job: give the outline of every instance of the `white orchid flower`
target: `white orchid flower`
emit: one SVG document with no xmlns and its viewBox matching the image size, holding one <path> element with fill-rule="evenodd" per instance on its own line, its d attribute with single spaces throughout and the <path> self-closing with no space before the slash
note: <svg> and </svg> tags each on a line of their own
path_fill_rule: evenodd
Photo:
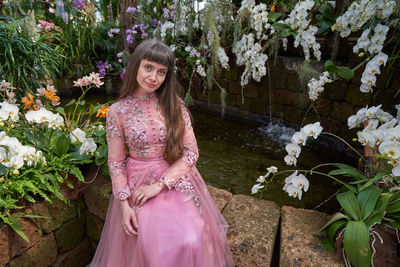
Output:
<svg viewBox="0 0 400 267">
<path fill-rule="evenodd" d="M 289 196 L 296 198 L 296 197 L 300 200 L 301 200 L 302 194 L 302 190 L 300 188 L 296 187 L 292 184 L 289 184 L 284 186 L 283 190 L 287 192 Z"/>
<path fill-rule="evenodd" d="M 371 86 L 375 86 L 376 82 L 376 76 L 367 72 L 364 72 L 362 75 L 361 82 L 364 84 L 370 85 Z"/>
<path fill-rule="evenodd" d="M 369 108 L 365 111 L 365 117 L 369 118 L 368 119 L 373 117 L 377 111 L 381 108 L 382 105 L 377 105 L 379 106 L 373 106 Z"/>
<path fill-rule="evenodd" d="M 291 181 L 294 186 L 299 188 L 305 192 L 307 192 L 307 191 L 309 187 L 309 182 L 307 178 L 302 174 L 298 174 L 300 175 L 295 176 Z"/>
<path fill-rule="evenodd" d="M 387 140 L 396 141 L 394 140 L 400 141 L 400 125 L 395 126 L 397 127 L 386 129 L 384 132 L 384 139 Z"/>
<path fill-rule="evenodd" d="M 297 162 L 297 160 L 294 156 L 290 155 L 286 155 L 284 158 L 284 162 L 285 161 L 287 165 L 291 166 L 292 165 L 296 166 Z"/>
<path fill-rule="evenodd" d="M 297 176 L 298 172 L 297 170 L 294 172 L 289 176 L 285 178 L 285 185 L 292 184 L 292 179 Z"/>
<path fill-rule="evenodd" d="M 5 101 L 1 103 L 0 102 L 1 109 L 5 111 L 10 115 L 8 116 L 11 116 L 15 114 L 18 114 L 19 110 L 18 106 L 14 104 L 11 104 L 6 101 Z"/>
<path fill-rule="evenodd" d="M 8 119 L 9 115 L 10 114 L 6 111 L 2 109 L 0 109 L 0 122 L 2 121 L 6 121 Z"/>
<path fill-rule="evenodd" d="M 352 129 L 358 126 L 358 122 L 357 117 L 356 115 L 350 115 L 352 116 L 348 117 L 347 124 L 348 128 L 351 129 Z"/>
<path fill-rule="evenodd" d="M 371 60 L 378 62 L 381 66 L 383 64 L 385 66 L 388 59 L 388 55 L 384 54 L 386 53 L 380 52 Z"/>
<path fill-rule="evenodd" d="M 385 123 L 378 127 L 379 130 L 385 130 L 393 128 L 396 124 L 397 124 L 398 120 L 392 117 L 392 119 L 385 122 Z"/>
<path fill-rule="evenodd" d="M 320 126 L 320 122 L 317 122 L 313 124 L 309 124 L 303 127 L 301 130 L 309 136 L 311 136 L 315 138 L 313 139 L 317 139 L 317 138 L 322 131 L 323 127 Z"/>
<path fill-rule="evenodd" d="M 357 111 L 356 116 L 358 121 L 361 122 L 365 120 L 365 114 L 368 108 L 368 106 L 367 106 L 363 108 L 361 108 L 361 109 Z"/>
<path fill-rule="evenodd" d="M 274 166 L 271 166 L 267 168 L 268 173 L 270 173 L 274 174 L 278 172 L 278 168 Z"/>
<path fill-rule="evenodd" d="M 259 190 L 265 187 L 264 186 L 264 185 L 259 184 L 255 184 L 255 186 L 254 184 L 251 190 L 251 194 L 255 194 L 258 193 Z"/>
<path fill-rule="evenodd" d="M 304 145 L 306 144 L 307 136 L 308 138 L 307 134 L 301 131 L 294 133 L 292 137 L 291 138 L 292 143 L 295 143 Z"/>
<path fill-rule="evenodd" d="M 365 146 L 366 145 L 370 145 L 368 146 L 373 147 L 375 144 L 375 139 L 376 141 L 374 134 L 370 131 L 362 131 L 362 132 L 358 134 L 358 139 L 361 144 Z"/>
<path fill-rule="evenodd" d="M 95 143 L 93 138 L 88 138 L 84 140 L 79 150 L 81 155 L 84 153 L 88 153 L 95 152 L 97 148 L 97 147 L 96 143 Z"/>
<path fill-rule="evenodd" d="M 385 141 L 380 144 L 379 149 L 378 149 L 381 154 L 386 154 L 389 158 L 398 159 L 400 158 L 400 143 L 396 141 Z"/>
<path fill-rule="evenodd" d="M 79 128 L 77 128 L 71 132 L 70 135 L 70 139 L 73 144 L 77 142 L 83 143 L 86 138 L 86 132 L 83 131 Z"/>
<path fill-rule="evenodd" d="M 394 168 L 393 166 L 392 172 L 393 176 L 398 177 L 400 176 L 400 163 L 398 166 L 397 164 Z"/>
<path fill-rule="evenodd" d="M 297 159 L 299 156 L 301 151 L 301 147 L 298 144 L 294 143 L 290 143 L 288 144 L 287 144 L 285 148 L 289 155 L 295 156 Z"/>
<path fill-rule="evenodd" d="M 260 183 L 264 183 L 265 181 L 266 176 L 259 176 L 256 181 L 256 182 Z"/>
</svg>

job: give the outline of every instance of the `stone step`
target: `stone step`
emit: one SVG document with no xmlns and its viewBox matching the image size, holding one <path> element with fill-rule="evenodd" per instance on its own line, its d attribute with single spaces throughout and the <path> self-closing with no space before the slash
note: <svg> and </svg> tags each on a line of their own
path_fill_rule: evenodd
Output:
<svg viewBox="0 0 400 267">
<path fill-rule="evenodd" d="M 288 206 L 283 206 L 281 210 L 280 259 L 280 266 L 283 267 L 318 267 L 322 266 L 337 267 L 345 266 L 342 260 L 336 257 L 335 253 L 326 251 L 318 242 L 326 236 L 322 233 L 318 233 L 319 229 L 329 220 L 331 216 L 317 211 L 301 209 Z"/>
</svg>

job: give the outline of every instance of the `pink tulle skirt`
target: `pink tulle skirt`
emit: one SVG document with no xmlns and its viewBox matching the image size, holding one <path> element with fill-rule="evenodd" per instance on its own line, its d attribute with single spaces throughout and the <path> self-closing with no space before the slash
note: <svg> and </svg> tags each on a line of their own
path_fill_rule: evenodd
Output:
<svg viewBox="0 0 400 267">
<path fill-rule="evenodd" d="M 112 196 L 111 198 L 101 238 L 94 257 L 90 266 L 120 267 L 219 267 L 234 266 L 229 246 L 226 237 L 227 223 L 213 201 L 202 178 L 194 166 L 187 175 L 197 194 L 200 203 L 195 203 L 191 197 L 174 189 L 169 190 L 165 189 L 157 196 L 149 200 L 141 207 L 132 207 L 136 210 L 139 227 L 137 236 L 133 237 L 126 235 L 121 225 L 121 213 L 119 203 Z M 168 163 L 161 158 L 137 159 L 130 158 L 127 163 L 127 169 L 128 183 L 132 193 L 142 185 L 154 183 L 168 167 Z"/>
</svg>

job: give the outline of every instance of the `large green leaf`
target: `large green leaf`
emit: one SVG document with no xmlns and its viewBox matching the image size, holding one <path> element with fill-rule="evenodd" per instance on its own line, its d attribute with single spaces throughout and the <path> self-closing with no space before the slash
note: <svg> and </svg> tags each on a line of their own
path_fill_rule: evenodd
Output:
<svg viewBox="0 0 400 267">
<path fill-rule="evenodd" d="M 267 17 L 270 21 L 275 22 L 276 22 L 278 18 L 282 16 L 282 13 L 276 12 L 272 13 L 268 13 Z"/>
<path fill-rule="evenodd" d="M 365 267 L 370 266 L 371 259 L 370 242 L 369 243 L 370 235 L 369 230 L 365 223 L 361 221 L 350 221 L 346 226 L 344 234 L 343 245 L 344 243 L 344 248 L 346 255 L 351 263 L 356 267 Z"/>
<path fill-rule="evenodd" d="M 325 63 L 324 67 L 326 68 L 324 69 L 330 73 L 335 72 L 337 72 L 338 68 L 335 63 L 331 60 L 327 60 Z"/>
<path fill-rule="evenodd" d="M 346 67 L 338 67 L 338 71 L 337 72 L 339 76 L 345 79 L 350 79 L 354 77 L 354 73 L 353 70 L 350 69 Z"/>
<path fill-rule="evenodd" d="M 336 212 L 338 213 L 335 213 L 332 217 L 319 231 L 320 232 L 324 230 L 332 224 L 339 220 L 343 220 L 344 219 L 349 220 L 349 218 L 347 216 L 340 212 Z"/>
<path fill-rule="evenodd" d="M 62 133 L 58 135 L 55 143 L 55 151 L 58 156 L 60 156 L 64 155 L 68 152 L 70 144 L 70 138 L 64 133 Z"/>
<path fill-rule="evenodd" d="M 282 23 L 275 23 L 271 25 L 276 29 L 276 30 L 280 32 L 280 36 L 282 37 L 286 37 L 292 34 L 293 34 L 293 32 L 289 25 Z"/>
<path fill-rule="evenodd" d="M 360 207 L 358 202 L 357 199 L 352 191 L 346 191 L 348 192 L 341 193 L 337 195 L 337 199 L 343 209 L 349 216 L 355 220 L 359 220 L 361 215 L 360 211 Z"/>
<path fill-rule="evenodd" d="M 364 220 L 370 216 L 372 212 L 373 212 L 378 199 L 382 191 L 375 186 L 371 187 L 358 193 L 357 198 L 358 202 L 360 206 L 361 218 L 361 220 Z"/>
<path fill-rule="evenodd" d="M 334 251 L 335 249 L 335 245 L 336 235 L 337 231 L 343 227 L 347 224 L 347 220 L 345 220 L 341 219 L 343 220 L 338 220 L 333 223 L 328 227 L 325 230 L 327 237 L 326 239 L 321 241 L 321 245 L 327 250 L 330 251 Z"/>
<path fill-rule="evenodd" d="M 334 170 L 328 173 L 330 175 L 342 175 L 351 177 L 355 178 L 359 180 L 368 180 L 368 178 L 359 170 L 355 168 L 345 164 L 336 164 L 336 166 L 340 169 Z"/>
<path fill-rule="evenodd" d="M 323 16 L 325 18 L 329 21 L 333 21 L 334 20 L 333 15 L 332 7 L 331 6 L 327 4 L 328 5 L 321 5 L 318 10 L 319 10 L 319 11 Z"/>
</svg>

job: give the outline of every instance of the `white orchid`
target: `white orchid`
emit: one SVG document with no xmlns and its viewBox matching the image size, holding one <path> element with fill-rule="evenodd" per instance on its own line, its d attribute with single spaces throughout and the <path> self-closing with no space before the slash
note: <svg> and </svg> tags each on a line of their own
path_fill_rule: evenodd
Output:
<svg viewBox="0 0 400 267">
<path fill-rule="evenodd" d="M 93 138 L 86 138 L 83 142 L 81 146 L 80 147 L 79 151 L 81 155 L 84 153 L 91 153 L 96 151 L 97 147 L 96 143 L 95 143 Z"/>
<path fill-rule="evenodd" d="M 267 168 L 268 173 L 270 173 L 274 174 L 278 172 L 278 168 L 274 166 L 271 166 Z"/>
<path fill-rule="evenodd" d="M 255 184 L 255 186 L 254 184 L 251 190 L 251 194 L 255 194 L 258 193 L 259 190 L 265 187 L 264 186 L 264 185 L 259 184 Z"/>
<path fill-rule="evenodd" d="M 77 142 L 83 143 L 86 138 L 86 132 L 85 132 L 79 128 L 77 128 L 72 131 L 71 130 L 70 137 L 71 143 L 75 144 Z"/>
<path fill-rule="evenodd" d="M 308 192 L 307 191 L 309 187 L 309 182 L 307 178 L 302 174 L 300 174 L 298 175 L 293 177 L 291 181 L 292 185 L 304 191 L 304 192 Z"/>
<path fill-rule="evenodd" d="M 381 154 L 385 154 L 390 158 L 395 159 L 399 159 L 400 157 L 400 143 L 396 141 L 385 141 L 380 144 L 378 149 Z"/>
<path fill-rule="evenodd" d="M 294 156 L 297 158 L 299 157 L 301 151 L 301 147 L 298 144 L 294 143 L 290 143 L 288 144 L 287 144 L 285 148 L 289 155 Z"/>
<path fill-rule="evenodd" d="M 320 126 L 320 122 L 317 122 L 313 124 L 309 124 L 303 127 L 301 130 L 302 131 L 306 134 L 311 137 L 312 136 L 315 140 L 319 136 L 323 129 L 324 128 Z"/>
<path fill-rule="evenodd" d="M 306 144 L 307 136 L 308 138 L 307 134 L 302 131 L 298 131 L 300 132 L 295 132 L 291 138 L 292 143 L 295 143 L 304 145 Z"/>
<path fill-rule="evenodd" d="M 284 158 L 284 162 L 285 161 L 287 165 L 292 166 L 290 165 L 295 165 L 297 164 L 297 160 L 294 156 L 288 155 L 287 154 Z"/>
</svg>

